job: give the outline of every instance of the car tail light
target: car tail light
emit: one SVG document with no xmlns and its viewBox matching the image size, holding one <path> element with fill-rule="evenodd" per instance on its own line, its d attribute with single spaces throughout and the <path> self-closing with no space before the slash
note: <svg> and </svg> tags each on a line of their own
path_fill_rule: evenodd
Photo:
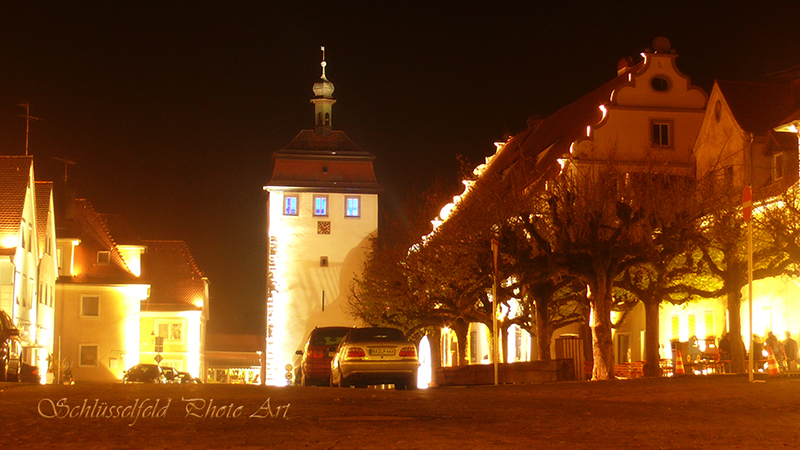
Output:
<svg viewBox="0 0 800 450">
<path fill-rule="evenodd" d="M 350 358 L 358 358 L 365 357 L 365 353 L 363 349 L 356 347 L 352 347 L 347 349 L 347 357 Z"/>
<path fill-rule="evenodd" d="M 416 358 L 417 356 L 415 347 L 406 347 L 402 348 L 399 354 L 400 357 L 412 358 Z"/>
<path fill-rule="evenodd" d="M 308 358 L 314 359 L 315 358 L 323 358 L 323 351 L 318 349 L 316 350 L 310 350 L 308 353 Z"/>
</svg>

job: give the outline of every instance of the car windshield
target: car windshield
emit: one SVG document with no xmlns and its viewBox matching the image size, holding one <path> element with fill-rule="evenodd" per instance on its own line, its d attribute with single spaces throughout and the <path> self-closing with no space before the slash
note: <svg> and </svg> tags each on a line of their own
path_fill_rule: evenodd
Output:
<svg viewBox="0 0 800 450">
<path fill-rule="evenodd" d="M 349 329 L 345 328 L 343 329 L 320 329 L 313 331 L 311 339 L 311 345 L 316 346 L 337 346 Z"/>
<path fill-rule="evenodd" d="M 391 328 L 361 328 L 359 329 L 354 329 L 351 333 L 352 341 L 406 341 L 406 338 L 403 332 L 397 329 Z"/>
</svg>

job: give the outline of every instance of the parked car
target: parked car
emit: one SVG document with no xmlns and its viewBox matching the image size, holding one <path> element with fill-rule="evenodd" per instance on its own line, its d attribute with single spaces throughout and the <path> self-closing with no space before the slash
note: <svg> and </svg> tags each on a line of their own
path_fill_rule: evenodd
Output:
<svg viewBox="0 0 800 450">
<path fill-rule="evenodd" d="M 328 386 L 330 384 L 331 372 L 331 361 L 341 340 L 352 328 L 348 327 L 317 327 L 311 332 L 303 350 L 299 350 L 295 353 L 302 356 L 300 364 L 297 383 L 303 386 L 316 385 Z"/>
<path fill-rule="evenodd" d="M 167 383 L 178 383 L 181 381 L 176 377 L 178 377 L 178 373 L 174 368 L 166 366 L 159 366 L 165 378 Z"/>
<path fill-rule="evenodd" d="M 20 368 L 19 381 L 25 383 L 41 384 L 41 376 L 38 367 L 27 363 L 23 362 Z"/>
<path fill-rule="evenodd" d="M 0 381 L 6 381 L 15 382 L 19 380 L 19 376 L 21 364 L 21 356 L 22 350 L 19 336 L 20 332 L 15 326 L 9 315 L 4 311 L 0 309 Z"/>
<path fill-rule="evenodd" d="M 186 372 L 178 372 L 174 382 L 184 384 L 203 384 L 199 378 L 193 377 L 190 373 Z"/>
<path fill-rule="evenodd" d="M 331 363 L 331 386 L 347 387 L 352 386 L 363 387 L 368 385 L 393 384 L 396 389 L 415 389 L 419 365 L 416 346 L 410 342 L 401 330 L 387 327 L 352 328 L 340 343 Z"/>
<path fill-rule="evenodd" d="M 123 383 L 166 383 L 167 379 L 161 367 L 155 364 L 137 364 L 126 371 L 122 380 Z"/>
</svg>

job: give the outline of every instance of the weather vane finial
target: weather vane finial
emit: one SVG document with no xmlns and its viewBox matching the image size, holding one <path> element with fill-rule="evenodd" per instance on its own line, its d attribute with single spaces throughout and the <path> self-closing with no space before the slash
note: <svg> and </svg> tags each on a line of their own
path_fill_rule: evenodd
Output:
<svg viewBox="0 0 800 450">
<path fill-rule="evenodd" d="M 322 52 L 322 60 L 321 64 L 322 70 L 322 79 L 326 79 L 325 70 L 325 68 L 327 64 L 325 60 L 325 46 L 321 46 L 320 48 Z"/>
</svg>

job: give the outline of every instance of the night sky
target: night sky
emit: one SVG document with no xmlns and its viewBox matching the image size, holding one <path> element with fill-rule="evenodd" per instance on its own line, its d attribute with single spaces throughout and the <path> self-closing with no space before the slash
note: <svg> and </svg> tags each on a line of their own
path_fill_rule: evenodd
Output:
<svg viewBox="0 0 800 450">
<path fill-rule="evenodd" d="M 212 331 L 257 332 L 262 324 L 265 293 L 265 185 L 269 180 L 271 153 L 286 146 L 300 130 L 313 127 L 312 85 L 320 76 L 321 45 L 327 46 L 327 76 L 335 84 L 333 124 L 374 156 L 378 181 L 386 188 L 380 203 L 392 212 L 410 189 L 425 190 L 436 178 L 457 189 L 458 154 L 477 164 L 494 151 L 494 142 L 523 130 L 528 116 L 549 114 L 614 77 L 619 58 L 639 55 L 658 36 L 667 36 L 679 54 L 678 67 L 709 93 L 714 79 L 761 81 L 764 75 L 800 65 L 800 31 L 794 2 L 785 2 L 790 8 L 718 8 L 710 2 L 658 2 L 659 6 L 643 7 L 634 1 L 606 9 L 565 2 L 557 6 L 542 6 L 537 2 L 491 2 L 491 6 L 447 6 L 426 2 L 282 2 L 271 1 L 45 2 L 13 1 L 0 3 L 0 154 L 25 154 L 24 101 L 30 101 L 32 115 L 42 119 L 31 123 L 30 153 L 36 157 L 37 179 L 63 177 L 62 157 L 78 162 L 68 169 L 80 197 L 89 199 L 100 212 L 123 214 L 144 239 L 185 239 L 211 284 Z"/>
</svg>

